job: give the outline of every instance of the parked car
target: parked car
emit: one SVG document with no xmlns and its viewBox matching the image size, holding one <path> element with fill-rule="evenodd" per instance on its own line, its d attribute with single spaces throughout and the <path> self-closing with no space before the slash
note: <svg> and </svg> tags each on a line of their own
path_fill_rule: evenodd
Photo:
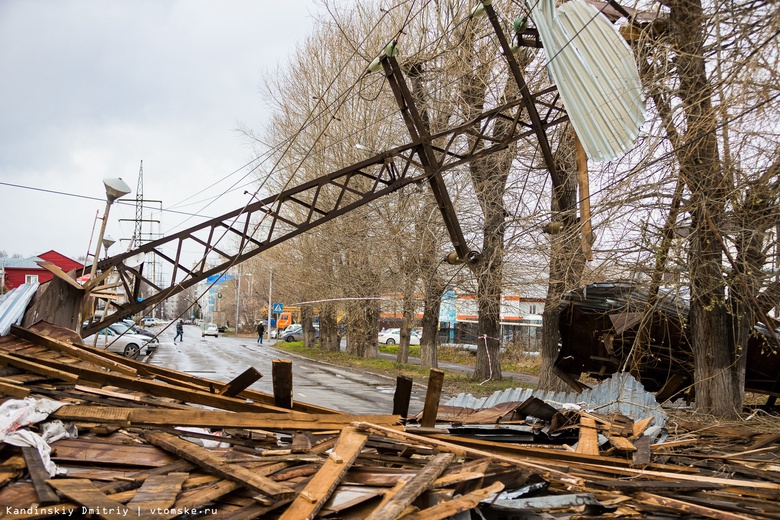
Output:
<svg viewBox="0 0 780 520">
<path fill-rule="evenodd" d="M 301 324 L 295 324 L 287 327 L 283 332 L 281 338 L 288 342 L 299 341 L 303 341 L 303 330 Z M 315 335 L 315 339 L 319 339 L 319 326 L 314 324 Z"/>
<path fill-rule="evenodd" d="M 95 345 L 98 348 L 106 348 L 107 351 L 119 354 L 131 359 L 136 359 L 140 356 L 142 348 L 148 347 L 148 337 L 128 333 L 121 335 L 110 328 L 106 328 L 101 330 L 97 335 L 97 343 L 95 343 L 95 334 L 87 337 L 82 340 L 85 345 L 91 346 Z"/>
<path fill-rule="evenodd" d="M 394 328 L 392 329 L 387 329 L 379 333 L 378 338 L 379 343 L 387 345 L 392 345 L 400 343 L 400 328 Z M 420 345 L 420 337 L 418 332 L 415 328 L 410 331 L 410 345 Z"/>
<path fill-rule="evenodd" d="M 143 326 L 148 327 L 156 326 L 158 324 L 156 318 L 147 316 L 147 317 L 142 318 L 141 323 Z"/>
<path fill-rule="evenodd" d="M 128 326 L 126 321 L 122 320 L 109 326 L 112 330 L 118 334 L 124 334 L 127 330 L 127 334 L 131 334 L 143 336 L 149 341 L 149 345 L 147 347 L 147 353 L 153 350 L 156 350 L 159 343 L 159 341 L 155 334 L 145 329 L 139 329 L 134 326 Z"/>
<path fill-rule="evenodd" d="M 208 323 L 202 331 L 202 337 L 208 336 L 212 336 L 216 338 L 218 338 L 219 331 L 217 325 L 213 323 Z"/>
</svg>

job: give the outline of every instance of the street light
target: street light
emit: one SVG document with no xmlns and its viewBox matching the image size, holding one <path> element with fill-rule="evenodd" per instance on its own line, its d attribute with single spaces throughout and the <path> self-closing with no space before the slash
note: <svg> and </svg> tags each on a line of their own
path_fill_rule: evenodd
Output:
<svg viewBox="0 0 780 520">
<path fill-rule="evenodd" d="M 98 238 L 92 266 L 90 273 L 89 283 L 92 284 L 95 276 L 100 250 L 102 244 L 110 208 L 114 201 L 131 192 L 130 187 L 120 178 L 110 178 L 103 181 L 106 193 L 106 199 L 107 201 Z"/>
<path fill-rule="evenodd" d="M 108 258 L 108 251 L 111 246 L 117 241 L 110 236 L 105 236 L 102 241 L 103 246 L 105 251 L 105 257 Z"/>
</svg>

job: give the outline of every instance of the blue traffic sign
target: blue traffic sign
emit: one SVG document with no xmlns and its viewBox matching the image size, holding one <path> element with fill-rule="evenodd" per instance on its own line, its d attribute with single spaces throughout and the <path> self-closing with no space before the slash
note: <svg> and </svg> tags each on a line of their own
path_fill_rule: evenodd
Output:
<svg viewBox="0 0 780 520">
<path fill-rule="evenodd" d="M 280 314 L 283 312 L 283 308 L 284 308 L 282 303 L 273 303 L 272 306 L 272 312 L 275 314 Z"/>
</svg>

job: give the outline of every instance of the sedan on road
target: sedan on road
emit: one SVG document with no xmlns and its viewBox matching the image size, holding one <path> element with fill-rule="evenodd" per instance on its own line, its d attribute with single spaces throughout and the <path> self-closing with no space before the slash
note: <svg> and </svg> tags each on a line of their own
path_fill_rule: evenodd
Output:
<svg viewBox="0 0 780 520">
<path fill-rule="evenodd" d="M 202 337 L 211 336 L 218 338 L 219 330 L 217 325 L 213 323 L 208 323 L 205 327 L 202 332 Z"/>
<path fill-rule="evenodd" d="M 119 354 L 131 359 L 137 359 L 141 353 L 141 349 L 148 346 L 148 337 L 128 333 L 121 335 L 110 328 L 103 329 L 96 335 L 94 334 L 81 340 L 85 345 L 92 346 Z M 97 342 L 94 342 L 97 335 Z"/>
<path fill-rule="evenodd" d="M 400 329 L 396 328 L 392 329 L 387 329 L 379 333 L 378 338 L 378 342 L 382 344 L 389 345 L 400 344 Z M 410 345 L 420 345 L 420 340 L 419 333 L 413 328 L 410 333 Z"/>
</svg>

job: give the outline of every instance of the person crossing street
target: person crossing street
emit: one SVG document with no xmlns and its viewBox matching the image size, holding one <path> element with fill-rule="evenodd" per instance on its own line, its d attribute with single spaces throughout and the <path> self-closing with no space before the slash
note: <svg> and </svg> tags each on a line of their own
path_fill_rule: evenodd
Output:
<svg viewBox="0 0 780 520">
<path fill-rule="evenodd" d="M 258 336 L 257 342 L 262 345 L 263 343 L 263 335 L 265 330 L 265 326 L 263 322 L 259 322 L 257 326 L 257 330 Z"/>
<path fill-rule="evenodd" d="M 174 344 L 176 344 L 176 340 L 178 339 L 183 342 L 183 320 L 179 320 L 179 321 L 176 325 L 176 334 L 174 338 Z"/>
</svg>

